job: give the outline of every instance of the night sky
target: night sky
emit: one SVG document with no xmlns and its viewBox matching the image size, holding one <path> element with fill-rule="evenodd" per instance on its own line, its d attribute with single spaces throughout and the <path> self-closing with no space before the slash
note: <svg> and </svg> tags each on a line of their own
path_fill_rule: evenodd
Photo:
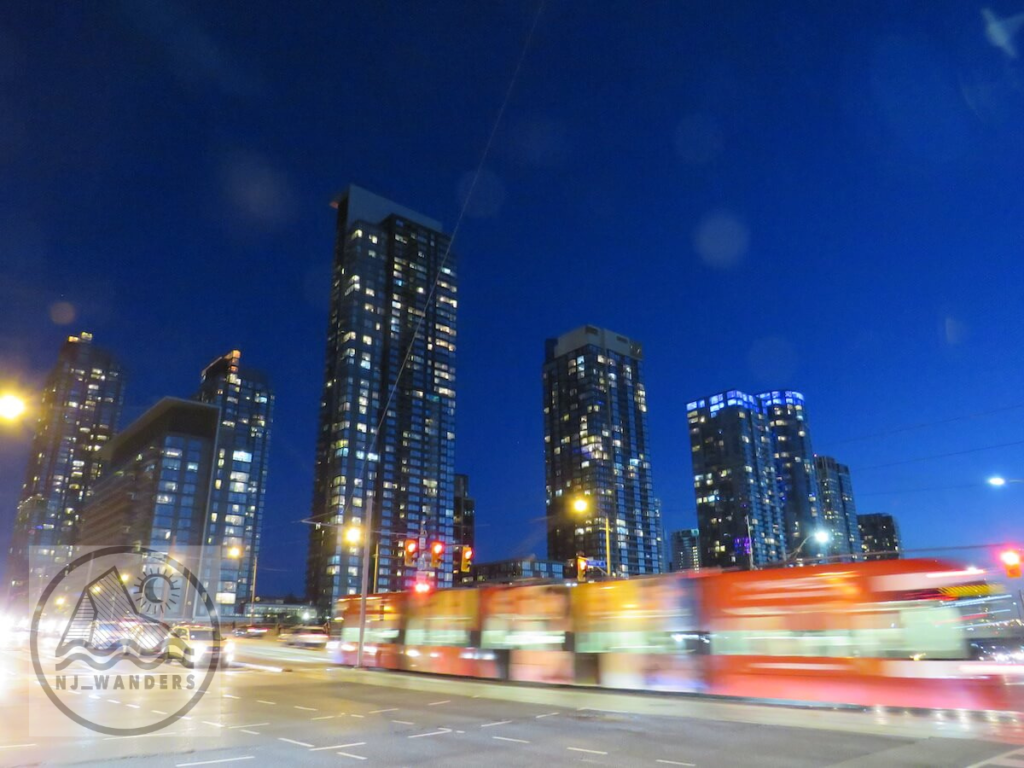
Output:
<svg viewBox="0 0 1024 768">
<path fill-rule="evenodd" d="M 1024 63 L 987 41 L 979 5 L 970 2 L 788 3 L 574 3 L 547 1 L 455 246 L 460 262 L 457 465 L 469 475 L 478 509 L 478 561 L 545 551 L 541 368 L 545 338 L 591 322 L 644 342 L 653 470 L 667 530 L 695 524 L 685 403 L 724 389 L 794 388 L 806 395 L 814 448 L 851 465 L 858 509 L 896 514 L 908 549 L 1004 541 L 1023 536 L 1024 485 L 988 488 L 990 473 L 1024 478 L 1024 312 Z M 0 4 L 0 383 L 37 387 L 67 334 L 87 330 L 120 356 L 128 372 L 125 424 L 164 395 L 191 395 L 207 362 L 233 348 L 271 376 L 277 395 L 259 593 L 303 590 L 309 507 L 334 231 L 330 198 L 351 181 L 453 226 L 538 6 L 527 3 L 6 3 Z M 27 457 L 28 426 L 0 430 L 0 545 L 6 548 Z M 999 17 L 1022 11 L 1020 3 L 993 2 Z"/>
</svg>

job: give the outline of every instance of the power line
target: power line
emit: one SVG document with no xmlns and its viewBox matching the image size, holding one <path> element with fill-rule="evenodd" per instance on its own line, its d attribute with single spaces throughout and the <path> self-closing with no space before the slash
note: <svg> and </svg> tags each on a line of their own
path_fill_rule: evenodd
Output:
<svg viewBox="0 0 1024 768">
<path fill-rule="evenodd" d="M 1024 408 L 1024 403 L 1011 405 L 989 410 L 955 416 L 934 421 L 908 425 L 877 433 L 855 437 L 837 441 L 831 441 L 831 445 L 840 445 L 860 441 L 877 439 L 920 429 L 988 416 L 1013 410 Z"/>
<path fill-rule="evenodd" d="M 1024 440 L 1013 441 L 1013 442 L 984 446 L 945 453 L 912 458 L 899 461 L 863 467 L 853 467 L 858 472 L 862 472 L 866 471 L 897 466 L 924 461 L 944 458 L 1016 446 L 1024 444 Z"/>
</svg>

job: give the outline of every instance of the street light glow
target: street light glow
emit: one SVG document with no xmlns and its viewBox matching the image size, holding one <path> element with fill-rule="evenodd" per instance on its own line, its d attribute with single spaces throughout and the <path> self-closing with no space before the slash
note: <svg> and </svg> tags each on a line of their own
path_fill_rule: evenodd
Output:
<svg viewBox="0 0 1024 768">
<path fill-rule="evenodd" d="M 357 544 L 361 539 L 361 532 L 359 528 L 355 527 L 351 527 L 345 531 L 345 540 L 350 544 Z"/>
<path fill-rule="evenodd" d="M 8 393 L 0 396 L 0 418 L 10 421 L 13 421 L 22 415 L 26 409 L 26 405 L 23 399 L 13 394 Z"/>
<path fill-rule="evenodd" d="M 987 482 L 991 485 L 997 487 L 1001 487 L 1006 485 L 1006 479 L 1002 477 L 998 476 L 990 477 Z"/>
<path fill-rule="evenodd" d="M 588 501 L 584 498 L 580 497 L 573 500 L 573 510 L 578 513 L 582 513 L 587 511 L 589 507 Z"/>
<path fill-rule="evenodd" d="M 241 555 L 241 549 L 237 546 L 232 546 L 228 552 L 228 556 L 233 559 L 238 559 Z"/>
<path fill-rule="evenodd" d="M 831 538 L 831 533 L 825 530 L 819 530 L 814 533 L 814 538 L 818 543 L 823 544 L 828 543 Z"/>
</svg>

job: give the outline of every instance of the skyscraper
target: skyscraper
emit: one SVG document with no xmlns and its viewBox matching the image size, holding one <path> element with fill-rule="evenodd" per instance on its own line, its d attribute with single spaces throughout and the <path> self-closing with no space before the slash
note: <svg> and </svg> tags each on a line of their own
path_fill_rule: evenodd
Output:
<svg viewBox="0 0 1024 768">
<path fill-rule="evenodd" d="M 897 522 L 892 515 L 882 513 L 861 514 L 857 517 L 862 543 L 862 547 L 866 560 L 876 560 L 899 559 L 901 550 L 901 542 Z"/>
<path fill-rule="evenodd" d="M 792 552 L 800 549 L 800 558 L 812 557 L 826 553 L 820 546 L 801 546 L 820 526 L 820 510 L 817 498 L 818 486 L 803 394 L 784 390 L 764 393 L 757 397 L 766 416 L 770 436 L 788 549 Z"/>
<path fill-rule="evenodd" d="M 676 530 L 670 534 L 670 561 L 669 570 L 673 572 L 686 571 L 699 571 L 701 567 L 699 528 Z"/>
<path fill-rule="evenodd" d="M 475 537 L 475 500 L 469 494 L 469 477 L 464 474 L 455 474 L 454 506 L 454 539 L 453 564 L 454 572 L 453 583 L 460 583 L 471 579 L 471 573 L 463 573 L 462 568 L 462 554 L 465 549 L 469 548 L 470 561 L 472 559 Z"/>
<path fill-rule="evenodd" d="M 359 592 L 363 545 L 347 541 L 344 529 L 357 526 L 370 535 L 378 591 L 393 591 L 411 587 L 419 578 L 443 587 L 451 586 L 454 502 L 455 374 L 457 279 L 454 255 L 449 253 L 450 240 L 436 221 L 351 185 L 334 203 L 337 210 L 336 239 L 323 394 L 320 406 L 307 578 L 308 596 L 326 609 L 340 596 Z M 442 566 L 435 570 L 422 556 L 415 567 L 405 568 L 402 553 L 405 539 L 446 544 Z"/>
<path fill-rule="evenodd" d="M 69 560 L 77 535 L 80 513 L 103 467 L 100 451 L 115 433 L 123 404 L 123 373 L 113 354 L 92 345 L 92 334 L 70 336 L 63 346 L 43 388 L 35 434 L 14 528 L 8 564 L 8 575 L 11 598 L 21 603 L 29 593 L 29 568 L 31 563 L 33 577 L 39 582 Z"/>
<path fill-rule="evenodd" d="M 250 601 L 260 545 L 260 533 L 264 509 L 268 468 L 268 454 L 275 396 L 264 373 L 240 365 L 241 352 L 235 350 L 213 361 L 202 373 L 200 387 L 194 399 L 220 407 L 220 427 L 218 433 L 214 484 L 211 493 L 210 513 L 206 525 L 205 545 L 220 547 L 222 557 L 208 561 L 219 563 L 220 574 L 204 573 L 204 578 L 217 580 L 217 601 L 223 606 L 222 610 L 241 613 L 244 604 Z"/>
<path fill-rule="evenodd" d="M 687 404 L 694 486 L 701 545 L 700 558 L 702 567 L 728 567 L 753 568 L 784 559 L 786 552 L 786 537 L 771 435 L 761 400 L 739 391 L 732 390 Z"/>
<path fill-rule="evenodd" d="M 829 531 L 831 538 L 827 548 L 830 555 L 843 558 L 862 559 L 862 546 L 849 468 L 831 457 L 816 455 L 814 459 L 819 490 L 818 496 L 821 512 L 821 520 L 819 527 Z"/>
<path fill-rule="evenodd" d="M 653 492 L 647 430 L 647 405 L 642 373 L 643 353 L 641 343 L 593 326 L 584 326 L 547 341 L 543 370 L 547 513 L 549 528 L 549 558 L 566 562 L 581 554 L 608 567 L 614 576 L 659 573 L 662 569 L 662 526 Z M 610 541 L 610 554 L 606 548 L 606 540 Z"/>
</svg>

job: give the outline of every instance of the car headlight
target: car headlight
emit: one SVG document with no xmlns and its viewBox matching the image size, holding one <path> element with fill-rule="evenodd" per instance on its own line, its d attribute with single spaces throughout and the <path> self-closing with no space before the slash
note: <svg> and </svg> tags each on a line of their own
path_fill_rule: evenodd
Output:
<svg viewBox="0 0 1024 768">
<path fill-rule="evenodd" d="M 202 657 L 206 653 L 207 649 L 207 645 L 204 643 L 194 643 L 192 650 L 194 656 L 198 657 Z"/>
</svg>

